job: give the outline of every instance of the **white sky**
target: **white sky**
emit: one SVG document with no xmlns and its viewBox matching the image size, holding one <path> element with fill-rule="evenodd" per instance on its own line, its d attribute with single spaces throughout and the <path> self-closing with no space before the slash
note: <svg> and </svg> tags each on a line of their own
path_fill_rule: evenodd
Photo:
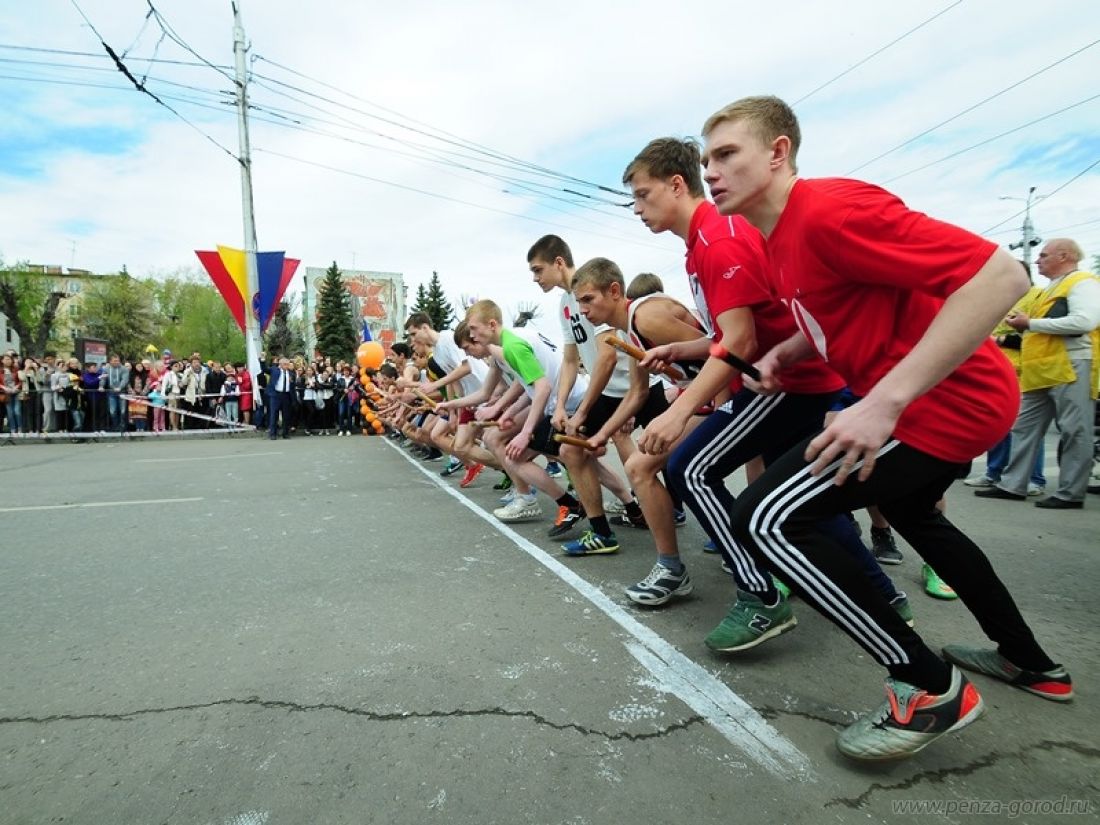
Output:
<svg viewBox="0 0 1100 825">
<path fill-rule="evenodd" d="M 851 175 L 885 185 L 914 207 L 983 233 L 1024 206 L 999 197 L 1050 193 L 1100 158 L 1100 98 L 893 182 L 900 175 L 1100 93 L 1100 7 L 1095 0 L 1055 0 L 1042 4 L 973 0 L 750 3 L 562 2 L 376 3 L 243 0 L 244 20 L 254 53 L 356 95 L 358 101 L 257 60 L 253 70 L 360 109 L 359 113 L 294 92 L 297 102 L 254 84 L 253 103 L 345 122 L 309 126 L 398 149 L 404 140 L 438 144 L 365 114 L 401 120 L 364 100 L 510 155 L 616 189 L 625 163 L 653 136 L 695 134 L 711 111 L 745 94 L 776 93 L 792 103 L 944 9 L 940 17 L 795 106 L 804 129 L 800 169 L 805 177 L 847 175 L 864 163 L 1063 58 L 1069 59 Z M 144 275 L 198 268 L 192 249 L 242 244 L 239 171 L 234 160 L 127 83 L 105 60 L 1 49 L 0 94 L 7 115 L 0 122 L 0 253 L 6 261 L 22 260 Z M 569 241 L 579 262 L 596 255 L 611 257 L 629 275 L 656 270 L 675 294 L 685 295 L 680 240 L 653 236 L 624 209 L 600 205 L 603 214 L 550 199 L 502 193 L 508 183 L 261 121 L 252 125 L 259 248 L 285 250 L 308 265 L 404 272 L 411 292 L 436 269 L 453 301 L 461 294 L 493 298 L 512 311 L 521 300 L 553 305 L 528 279 L 525 251 L 539 235 L 555 231 Z M 0 44 L 95 52 L 104 51 L 69 0 L 37 0 L 4 17 Z M 1032 209 L 1038 234 L 1074 236 L 1090 254 L 1100 253 L 1099 165 Z M 91 21 L 139 78 L 161 34 L 142 0 L 77 0 Z M 156 6 L 180 37 L 213 63 L 232 64 L 230 0 L 160 0 Z M 208 94 L 149 81 L 151 90 L 209 101 L 219 111 L 171 102 L 200 129 L 236 152 L 238 135 L 232 112 Z M 150 76 L 217 92 L 230 83 L 211 68 L 153 65 Z M 286 160 L 272 151 L 487 207 L 477 208 Z M 1014 217 L 988 234 L 999 243 L 1015 241 L 1023 217 Z M 107 84 L 121 91 L 9 79 L 15 76 Z M 194 59 L 167 39 L 159 58 Z M 75 63 L 83 69 L 30 65 L 11 60 Z"/>
</svg>

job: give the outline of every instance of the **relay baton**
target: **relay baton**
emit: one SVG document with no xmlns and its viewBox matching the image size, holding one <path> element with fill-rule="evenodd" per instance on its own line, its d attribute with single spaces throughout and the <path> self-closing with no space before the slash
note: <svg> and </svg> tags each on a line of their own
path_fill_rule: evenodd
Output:
<svg viewBox="0 0 1100 825">
<path fill-rule="evenodd" d="M 615 335 L 604 339 L 607 344 L 637 360 L 643 359 L 645 355 L 644 351 L 624 341 Z M 683 373 L 676 367 L 669 365 L 664 368 L 661 372 L 674 381 L 682 381 L 685 377 Z"/>
<path fill-rule="evenodd" d="M 586 439 L 579 437 L 566 435 L 556 432 L 553 436 L 554 441 L 564 444 L 580 447 L 589 450 L 593 449 Z"/>
<path fill-rule="evenodd" d="M 711 345 L 709 352 L 710 356 L 720 359 L 749 377 L 758 382 L 761 380 L 760 372 L 753 366 L 730 352 L 719 343 L 716 342 Z"/>
</svg>

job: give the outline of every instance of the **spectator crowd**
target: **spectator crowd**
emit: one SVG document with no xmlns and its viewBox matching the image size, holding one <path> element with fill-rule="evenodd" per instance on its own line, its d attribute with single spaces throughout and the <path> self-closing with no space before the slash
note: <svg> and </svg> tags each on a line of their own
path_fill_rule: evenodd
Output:
<svg viewBox="0 0 1100 825">
<path fill-rule="evenodd" d="M 27 437 L 68 435 L 76 439 L 106 434 L 157 433 L 221 429 L 266 428 L 277 387 L 270 382 L 270 375 L 286 373 L 286 390 L 278 393 L 275 413 L 286 434 L 321 435 L 350 435 L 364 428 L 359 402 L 363 395 L 360 375 L 348 362 L 322 357 L 308 363 L 301 354 L 292 359 L 272 359 L 254 380 L 246 364 L 205 360 L 197 351 L 188 359 L 176 359 L 166 350 L 162 359 L 125 360 L 113 353 L 105 364 L 73 358 L 60 360 L 49 352 L 40 360 L 9 350 L 3 354 L 0 366 L 0 430 L 14 436 Z"/>
</svg>

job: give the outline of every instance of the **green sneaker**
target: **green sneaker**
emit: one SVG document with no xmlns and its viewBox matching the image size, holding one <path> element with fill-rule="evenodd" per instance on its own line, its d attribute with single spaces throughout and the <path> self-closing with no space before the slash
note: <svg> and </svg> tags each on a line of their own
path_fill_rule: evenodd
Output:
<svg viewBox="0 0 1100 825">
<path fill-rule="evenodd" d="M 787 600 L 791 595 L 791 589 L 783 581 L 771 574 L 771 580 L 773 585 L 779 593 L 783 600 Z"/>
<path fill-rule="evenodd" d="M 915 621 L 913 612 L 905 593 L 900 593 L 890 603 L 891 606 L 907 625 L 911 628 L 915 626 Z"/>
<path fill-rule="evenodd" d="M 837 746 L 841 753 L 856 761 L 881 761 L 909 757 L 942 736 L 971 724 L 983 714 L 984 705 L 978 692 L 957 667 L 952 667 L 952 680 L 944 695 L 933 695 L 910 684 L 890 678 L 886 680 L 887 701 L 875 712 L 861 718 L 838 734 Z"/>
<path fill-rule="evenodd" d="M 503 474 L 495 485 L 491 489 L 499 491 L 506 491 L 512 488 L 512 481 L 507 474 Z"/>
<path fill-rule="evenodd" d="M 738 591 L 737 600 L 731 607 L 727 615 L 721 622 L 704 640 L 707 647 L 716 652 L 737 652 L 750 649 L 769 639 L 791 630 L 797 625 L 797 621 L 786 598 L 781 596 L 779 602 L 773 607 L 766 607 L 759 598 L 750 593 Z"/>
<path fill-rule="evenodd" d="M 597 534 L 592 530 L 588 530 L 578 539 L 561 545 L 564 553 L 569 556 L 579 556 L 605 554 L 612 554 L 618 552 L 619 545 L 614 534 L 603 536 Z"/>
<path fill-rule="evenodd" d="M 922 572 L 925 583 L 925 590 L 927 594 L 935 598 L 946 600 L 953 600 L 958 599 L 957 593 L 939 577 L 929 564 L 922 565 Z"/>
</svg>

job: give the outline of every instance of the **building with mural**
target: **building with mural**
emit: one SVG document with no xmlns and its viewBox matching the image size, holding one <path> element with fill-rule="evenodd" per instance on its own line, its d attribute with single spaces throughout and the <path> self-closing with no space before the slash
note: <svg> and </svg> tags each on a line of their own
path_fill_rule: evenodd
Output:
<svg viewBox="0 0 1100 825">
<path fill-rule="evenodd" d="M 341 270 L 342 279 L 351 297 L 352 310 L 360 330 L 365 326 L 369 329 L 371 339 L 382 343 L 388 354 L 393 343 L 403 338 L 403 325 L 406 318 L 406 290 L 403 274 L 360 270 Z M 318 304 L 317 285 L 324 279 L 326 267 L 306 267 L 305 274 L 303 309 L 308 340 L 307 349 L 313 351 L 316 339 L 316 315 Z"/>
</svg>

